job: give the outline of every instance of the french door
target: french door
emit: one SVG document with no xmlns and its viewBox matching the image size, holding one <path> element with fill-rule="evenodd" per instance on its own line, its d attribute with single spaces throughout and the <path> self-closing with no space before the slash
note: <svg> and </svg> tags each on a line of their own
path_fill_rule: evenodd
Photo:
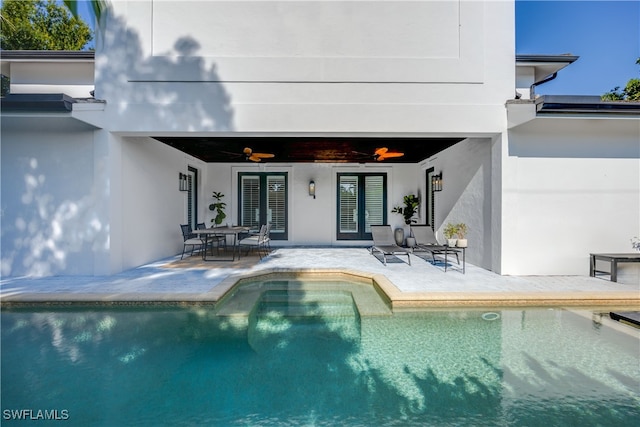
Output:
<svg viewBox="0 0 640 427">
<path fill-rule="evenodd" d="M 370 225 L 387 224 L 387 211 L 386 174 L 372 173 L 342 173 L 337 175 L 337 207 L 337 240 L 372 240 Z"/>
<path fill-rule="evenodd" d="M 276 240 L 284 240 L 288 238 L 287 223 L 288 210 L 287 203 L 287 173 L 239 173 L 239 198 L 238 202 L 239 210 L 239 224 L 257 231 L 262 224 L 272 223 L 270 238 Z"/>
</svg>

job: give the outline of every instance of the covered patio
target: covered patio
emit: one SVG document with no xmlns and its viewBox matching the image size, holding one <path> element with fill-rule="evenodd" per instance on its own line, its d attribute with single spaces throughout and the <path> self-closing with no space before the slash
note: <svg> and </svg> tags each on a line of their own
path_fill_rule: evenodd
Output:
<svg viewBox="0 0 640 427">
<path fill-rule="evenodd" d="M 365 248 L 288 247 L 275 249 L 261 261 L 257 255 L 244 256 L 235 262 L 219 263 L 204 262 L 196 255 L 181 260 L 176 256 L 110 276 L 63 276 L 40 278 L 12 278 L 1 281 L 2 302 L 165 302 L 214 303 L 240 279 L 262 275 L 282 274 L 290 278 L 328 278 L 338 276 L 342 278 L 372 279 L 384 290 L 394 307 L 422 307 L 489 306 L 498 307 L 521 306 L 610 306 L 636 308 L 640 305 L 640 281 L 636 270 L 622 272 L 618 284 L 602 278 L 583 276 L 502 276 L 467 263 L 465 274 L 455 269 L 457 265 L 453 263 L 445 274 L 443 267 L 412 255 L 412 266 L 399 259 L 389 258 L 386 267 Z"/>
</svg>

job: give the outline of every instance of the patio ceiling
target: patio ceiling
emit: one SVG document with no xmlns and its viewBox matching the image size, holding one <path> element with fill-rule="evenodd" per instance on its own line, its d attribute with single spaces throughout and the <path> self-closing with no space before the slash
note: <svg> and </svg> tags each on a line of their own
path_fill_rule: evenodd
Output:
<svg viewBox="0 0 640 427">
<path fill-rule="evenodd" d="M 402 138 L 306 137 L 155 137 L 153 138 L 208 163 L 234 162 L 245 161 L 247 157 L 242 153 L 245 147 L 251 148 L 254 153 L 272 153 L 274 157 L 261 160 L 265 162 L 353 162 L 357 163 L 376 162 L 374 153 L 377 148 L 386 147 L 391 152 L 402 152 L 405 156 L 385 159 L 384 163 L 417 163 L 463 140 L 465 138 Z"/>
</svg>

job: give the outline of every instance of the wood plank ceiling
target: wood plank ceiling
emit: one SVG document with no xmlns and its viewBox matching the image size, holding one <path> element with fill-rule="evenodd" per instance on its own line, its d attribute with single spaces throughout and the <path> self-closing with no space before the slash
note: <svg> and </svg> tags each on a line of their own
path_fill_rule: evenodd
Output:
<svg viewBox="0 0 640 427">
<path fill-rule="evenodd" d="M 366 163 L 379 161 L 375 153 L 376 149 L 386 147 L 391 152 L 402 152 L 404 156 L 384 159 L 384 163 L 417 163 L 463 140 L 465 138 L 414 138 L 314 137 L 157 137 L 155 139 L 208 163 L 240 162 L 248 160 L 244 152 L 244 148 L 249 148 L 255 153 L 271 153 L 274 157 L 262 159 L 262 162 L 343 162 Z"/>
</svg>

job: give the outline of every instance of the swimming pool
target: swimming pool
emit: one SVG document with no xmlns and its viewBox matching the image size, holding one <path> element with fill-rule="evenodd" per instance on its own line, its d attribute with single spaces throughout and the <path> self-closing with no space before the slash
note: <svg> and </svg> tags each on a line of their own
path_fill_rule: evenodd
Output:
<svg viewBox="0 0 640 427">
<path fill-rule="evenodd" d="M 636 425 L 640 412 L 639 332 L 631 327 L 612 327 L 591 311 L 573 311 L 558 309 L 512 309 L 391 311 L 370 285 L 337 283 L 303 284 L 293 281 L 273 281 L 243 285 L 219 307 L 122 306 L 109 308 L 96 306 L 2 308 L 2 423 L 21 417 L 67 417 L 63 425 L 351 425 L 356 426 L 491 425 Z"/>
</svg>

